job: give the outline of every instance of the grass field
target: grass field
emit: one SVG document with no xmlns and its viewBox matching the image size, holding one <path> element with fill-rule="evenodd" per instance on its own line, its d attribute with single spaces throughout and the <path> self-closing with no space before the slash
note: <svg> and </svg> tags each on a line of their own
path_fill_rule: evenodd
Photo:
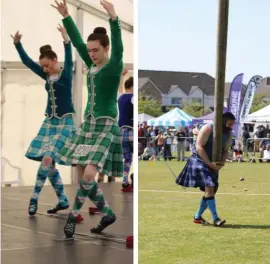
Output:
<svg viewBox="0 0 270 264">
<path fill-rule="evenodd" d="M 148 162 L 142 161 L 139 165 L 139 264 L 270 264 L 270 164 L 231 163 L 225 165 L 220 174 L 220 188 L 216 198 L 218 212 L 221 218 L 227 220 L 227 225 L 223 228 L 197 225 L 192 222 L 193 216 L 198 207 L 203 193 L 194 188 L 185 190 L 175 184 L 175 179 L 163 161 Z M 169 165 L 177 175 L 184 166 L 184 162 L 170 161 Z M 211 213 L 207 210 L 203 217 L 212 222 Z M 239 181 L 239 177 L 244 177 L 246 181 Z"/>
</svg>

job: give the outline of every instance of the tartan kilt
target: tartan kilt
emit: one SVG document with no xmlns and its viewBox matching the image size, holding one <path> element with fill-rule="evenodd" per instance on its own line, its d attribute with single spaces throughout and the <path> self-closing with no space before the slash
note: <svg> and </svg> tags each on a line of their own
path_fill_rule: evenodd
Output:
<svg viewBox="0 0 270 264">
<path fill-rule="evenodd" d="M 41 161 L 44 156 L 50 156 L 55 162 L 55 155 L 64 145 L 67 140 L 68 139 L 73 136 L 76 131 L 76 127 L 74 121 L 73 116 L 69 115 L 62 118 L 63 119 L 51 118 L 52 119 L 46 118 L 44 121 L 39 131 L 37 136 L 33 139 L 25 155 L 29 159 L 37 161 Z"/>
<path fill-rule="evenodd" d="M 115 120 L 107 118 L 100 118 L 96 119 L 88 115 L 80 127 L 71 139 L 67 141 L 63 148 L 56 154 L 56 160 L 67 165 L 80 165 L 84 166 L 89 165 L 95 165 L 100 173 L 103 173 L 108 176 L 123 177 L 123 160 L 120 130 L 118 125 Z"/>
<path fill-rule="evenodd" d="M 133 139 L 134 141 L 133 132 L 133 128 L 129 127 L 124 127 L 124 126 L 120 128 L 121 133 L 122 143 L 123 155 L 125 160 L 129 160 L 132 161 L 133 151 Z"/>
<path fill-rule="evenodd" d="M 194 152 L 193 152 L 192 156 L 189 158 L 184 168 L 177 178 L 175 183 L 184 187 L 189 187 L 200 188 L 201 191 L 205 191 L 205 186 L 211 186 L 215 188 L 215 191 L 217 191 L 219 185 L 218 180 L 219 176 L 217 172 L 215 172 L 205 164 L 203 162 L 201 158 Z"/>
</svg>

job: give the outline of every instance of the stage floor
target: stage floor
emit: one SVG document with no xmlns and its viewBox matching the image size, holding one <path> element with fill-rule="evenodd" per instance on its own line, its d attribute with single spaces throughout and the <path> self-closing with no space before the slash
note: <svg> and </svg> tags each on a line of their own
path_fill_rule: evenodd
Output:
<svg viewBox="0 0 270 264">
<path fill-rule="evenodd" d="M 91 237 L 90 228 L 97 225 L 102 217 L 99 215 L 90 216 L 88 212 L 88 207 L 93 205 L 88 198 L 81 211 L 85 221 L 76 225 L 76 233 L 79 233 L 75 240 L 61 241 L 64 236 L 63 229 L 69 210 L 61 211 L 62 217 L 52 217 L 46 215 L 46 211 L 57 203 L 57 198 L 51 186 L 45 186 L 42 191 L 39 200 L 38 214 L 34 217 L 28 217 L 28 210 L 29 200 L 34 187 L 5 187 L 1 188 L 1 251 L 1 263 L 12 264 L 85 264 L 93 263 L 96 264 L 133 264 L 133 250 L 126 248 L 125 241 L 126 237 L 133 234 L 133 193 L 121 193 L 121 183 L 101 183 L 100 185 L 105 195 L 106 200 L 113 209 L 117 217 L 116 222 L 103 231 L 110 236 L 114 237 L 117 241 L 107 240 L 100 238 L 95 238 Z M 71 207 L 75 196 L 76 186 L 66 185 L 65 191 L 69 199 Z"/>
</svg>

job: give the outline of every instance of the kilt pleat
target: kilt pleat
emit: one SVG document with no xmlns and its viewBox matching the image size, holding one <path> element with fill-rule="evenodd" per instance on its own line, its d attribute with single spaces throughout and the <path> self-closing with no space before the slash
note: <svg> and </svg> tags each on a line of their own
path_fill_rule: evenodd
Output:
<svg viewBox="0 0 270 264">
<path fill-rule="evenodd" d="M 102 118 L 96 119 L 91 116 L 88 116 L 81 125 L 80 127 L 71 139 L 67 141 L 63 148 L 56 154 L 57 161 L 66 165 L 80 165 L 84 166 L 89 165 L 95 165 L 100 173 L 103 173 L 108 176 L 123 177 L 123 159 L 120 130 L 116 121 L 108 118 Z"/>
<path fill-rule="evenodd" d="M 66 116 L 62 119 L 52 118 L 50 119 L 46 118 L 43 123 L 36 137 L 32 141 L 25 155 L 29 159 L 37 161 L 41 161 L 44 156 L 50 156 L 55 161 L 55 155 L 64 145 L 67 140 L 72 137 L 76 130 L 76 127 L 74 121 L 73 116 Z"/>
<path fill-rule="evenodd" d="M 197 154 L 198 153 L 193 152 L 192 156 L 189 158 L 184 168 L 177 178 L 175 183 L 184 187 L 190 187 L 199 188 L 203 191 L 205 190 L 205 186 L 210 186 L 215 187 L 216 191 L 217 189 L 219 184 L 218 183 L 218 173 L 214 171 L 205 164 L 202 160 Z"/>
<path fill-rule="evenodd" d="M 133 133 L 133 129 L 131 128 L 124 127 L 120 129 L 121 133 L 122 143 L 123 155 L 125 160 L 132 160 L 133 150 L 133 139 L 134 141 Z"/>
</svg>

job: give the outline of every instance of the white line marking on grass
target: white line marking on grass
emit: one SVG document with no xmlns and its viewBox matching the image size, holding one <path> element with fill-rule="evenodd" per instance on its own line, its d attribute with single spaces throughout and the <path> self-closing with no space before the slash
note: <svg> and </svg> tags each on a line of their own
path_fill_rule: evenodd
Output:
<svg viewBox="0 0 270 264">
<path fill-rule="evenodd" d="M 172 193 L 189 194 L 197 194 L 201 195 L 201 192 L 197 192 L 179 191 L 160 190 L 152 190 L 142 189 L 144 190 L 139 190 L 139 192 L 144 192 L 161 193 Z M 231 195 L 236 196 L 240 195 L 245 196 L 270 196 L 270 192 L 269 194 L 258 194 L 242 193 L 219 193 L 218 191 L 217 195 Z"/>
</svg>

